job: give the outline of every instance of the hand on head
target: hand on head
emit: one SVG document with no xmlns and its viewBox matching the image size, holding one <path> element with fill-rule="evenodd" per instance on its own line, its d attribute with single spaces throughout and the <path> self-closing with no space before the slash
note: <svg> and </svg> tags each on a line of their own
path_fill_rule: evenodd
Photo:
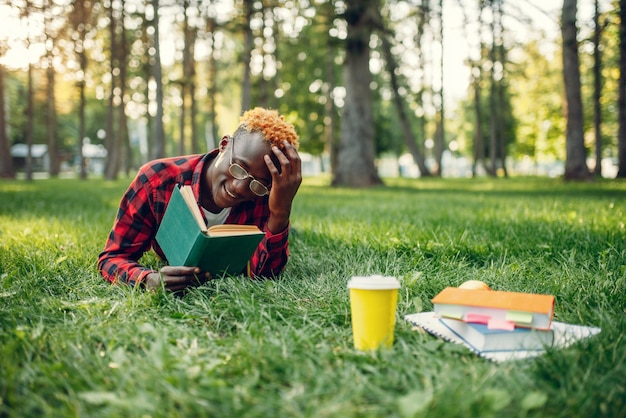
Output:
<svg viewBox="0 0 626 418">
<path fill-rule="evenodd" d="M 301 159 L 295 147 L 287 141 L 283 141 L 282 146 L 272 145 L 271 151 L 274 155 L 280 165 L 280 169 L 276 165 L 268 154 L 264 156 L 265 162 L 272 178 L 272 184 L 269 196 L 269 208 L 272 216 L 268 225 L 271 232 L 281 232 L 288 224 L 292 203 L 302 181 L 301 166 Z"/>
</svg>

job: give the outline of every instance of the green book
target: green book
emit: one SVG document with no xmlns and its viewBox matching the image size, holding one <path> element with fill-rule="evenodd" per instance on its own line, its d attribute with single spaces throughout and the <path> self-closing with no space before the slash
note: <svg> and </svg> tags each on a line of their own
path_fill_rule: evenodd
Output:
<svg viewBox="0 0 626 418">
<path fill-rule="evenodd" d="M 246 266 L 265 234 L 256 225 L 245 225 L 229 224 L 217 225 L 207 228 L 190 186 L 175 187 L 156 235 L 156 239 L 170 265 L 175 266 L 194 266 L 211 273 L 214 277 L 224 274 L 236 275 L 244 272 Z"/>
</svg>

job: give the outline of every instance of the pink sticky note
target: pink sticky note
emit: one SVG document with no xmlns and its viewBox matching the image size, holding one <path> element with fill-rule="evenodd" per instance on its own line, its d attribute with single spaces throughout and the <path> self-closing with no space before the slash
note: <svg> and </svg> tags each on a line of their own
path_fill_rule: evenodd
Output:
<svg viewBox="0 0 626 418">
<path fill-rule="evenodd" d="M 512 331 L 515 329 L 515 325 L 513 322 L 504 320 L 497 320 L 493 319 L 488 321 L 488 329 L 494 329 Z"/>
<path fill-rule="evenodd" d="M 491 318 L 489 315 L 478 314 L 472 313 L 467 313 L 465 317 L 465 321 L 468 322 L 473 323 L 488 324 Z"/>
</svg>

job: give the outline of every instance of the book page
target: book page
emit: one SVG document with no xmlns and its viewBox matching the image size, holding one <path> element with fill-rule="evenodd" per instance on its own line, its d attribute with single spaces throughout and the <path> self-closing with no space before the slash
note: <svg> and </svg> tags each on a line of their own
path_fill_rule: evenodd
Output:
<svg viewBox="0 0 626 418">
<path fill-rule="evenodd" d="M 184 199 L 192 214 L 196 220 L 202 232 L 206 232 L 207 228 L 199 208 L 192 191 L 191 186 L 185 185 L 180 188 L 180 192 Z"/>
<path fill-rule="evenodd" d="M 262 233 L 262 232 L 256 225 L 225 224 L 215 225 L 208 228 L 207 233 L 210 236 L 227 236 L 246 235 L 250 235 Z"/>
</svg>

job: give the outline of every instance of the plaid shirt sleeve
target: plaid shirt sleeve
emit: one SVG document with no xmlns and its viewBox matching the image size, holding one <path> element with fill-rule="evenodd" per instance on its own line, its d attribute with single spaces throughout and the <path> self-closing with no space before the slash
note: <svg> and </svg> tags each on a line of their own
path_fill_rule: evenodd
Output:
<svg viewBox="0 0 626 418">
<path fill-rule="evenodd" d="M 250 268 L 247 274 L 251 277 L 263 277 L 270 278 L 278 276 L 284 268 L 287 262 L 289 255 L 288 245 L 289 225 L 284 231 L 274 234 L 269 231 L 266 226 L 269 216 L 268 197 L 266 197 L 232 208 L 226 223 L 247 224 L 255 224 L 261 229 L 265 231 L 265 236 L 254 253 L 250 261 Z"/>
<path fill-rule="evenodd" d="M 121 200 L 118 212 L 104 249 L 98 260 L 98 266 L 103 277 L 110 282 L 120 281 L 129 284 L 135 284 L 141 282 L 146 275 L 153 271 L 139 264 L 138 261 L 145 252 L 149 250 L 157 227 L 154 211 L 155 202 L 152 201 L 152 193 L 149 180 L 145 174 L 140 173 L 129 187 Z"/>
<path fill-rule="evenodd" d="M 167 202 L 175 185 L 179 183 L 190 184 L 192 180 L 194 164 L 196 160 L 191 161 L 187 158 L 181 158 L 167 163 L 163 160 L 158 160 L 142 167 L 121 200 L 116 218 L 104 248 L 98 259 L 98 267 L 103 277 L 110 282 L 119 281 L 133 285 L 142 281 L 146 275 L 154 271 L 138 263 L 142 255 L 155 245 L 155 236 Z"/>
</svg>

